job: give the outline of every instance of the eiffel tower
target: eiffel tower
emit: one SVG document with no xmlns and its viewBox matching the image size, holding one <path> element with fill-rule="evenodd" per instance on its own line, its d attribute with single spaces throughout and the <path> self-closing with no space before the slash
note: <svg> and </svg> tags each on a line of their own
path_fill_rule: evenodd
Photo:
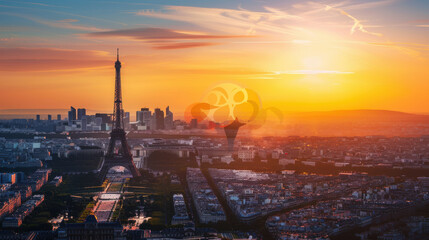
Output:
<svg viewBox="0 0 429 240">
<path fill-rule="evenodd" d="M 120 166 L 124 167 L 130 171 L 133 177 L 140 176 L 140 174 L 136 167 L 135 167 L 130 149 L 126 139 L 126 134 L 124 130 L 124 123 L 123 118 L 124 112 L 122 106 L 121 80 L 120 71 L 121 67 L 121 63 L 119 60 L 119 49 L 117 49 L 117 60 L 115 63 L 116 74 L 115 81 L 115 94 L 114 103 L 113 124 L 113 128 L 110 134 L 110 140 L 107 152 L 98 175 L 99 180 L 102 181 L 105 179 L 109 169 L 115 166 Z M 115 146 L 118 141 L 120 142 L 120 146 L 119 150 L 115 153 Z"/>
</svg>

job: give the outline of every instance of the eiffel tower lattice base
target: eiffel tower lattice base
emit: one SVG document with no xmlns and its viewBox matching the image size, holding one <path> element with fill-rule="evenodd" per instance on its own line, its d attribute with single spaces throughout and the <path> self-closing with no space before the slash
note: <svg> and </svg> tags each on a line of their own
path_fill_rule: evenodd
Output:
<svg viewBox="0 0 429 240">
<path fill-rule="evenodd" d="M 129 150 L 128 144 L 127 144 L 125 131 L 122 129 L 115 129 L 111 132 L 111 136 L 109 144 L 109 148 L 99 172 L 98 177 L 100 182 L 104 181 L 109 170 L 113 167 L 117 166 L 121 166 L 129 170 L 133 177 L 140 176 L 140 174 L 133 161 L 132 156 Z M 122 154 L 114 154 L 114 147 L 117 141 L 121 141 Z"/>
</svg>

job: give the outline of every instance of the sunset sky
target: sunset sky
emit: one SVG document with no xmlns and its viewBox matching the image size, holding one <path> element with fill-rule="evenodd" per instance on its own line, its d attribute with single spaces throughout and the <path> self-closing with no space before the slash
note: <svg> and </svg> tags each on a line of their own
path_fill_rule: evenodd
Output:
<svg viewBox="0 0 429 240">
<path fill-rule="evenodd" d="M 234 83 L 254 90 L 259 94 L 264 106 L 271 106 L 286 111 L 320 111 L 342 109 L 382 109 L 421 113 L 429 113 L 429 0 L 390 0 L 368 1 L 353 0 L 323 1 L 286 0 L 280 1 L 248 0 L 240 1 L 226 0 L 176 1 L 172 0 L 130 1 L 46 0 L 34 1 L 0 0 L 0 109 L 37 109 L 83 107 L 95 111 L 111 112 L 113 108 L 114 68 L 116 47 L 121 51 L 124 110 L 133 112 L 142 107 L 169 107 L 180 114 L 191 104 L 199 101 L 210 88 L 221 83 Z"/>
</svg>

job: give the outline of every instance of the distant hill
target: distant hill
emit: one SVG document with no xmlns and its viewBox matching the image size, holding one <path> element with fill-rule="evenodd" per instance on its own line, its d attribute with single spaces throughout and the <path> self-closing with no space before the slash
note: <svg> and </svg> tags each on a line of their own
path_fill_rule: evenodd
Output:
<svg viewBox="0 0 429 240">
<path fill-rule="evenodd" d="M 424 123 L 429 122 L 429 115 L 418 114 L 414 114 L 396 111 L 382 110 L 368 110 L 364 109 L 362 110 L 346 110 L 324 111 L 307 112 L 295 113 L 286 113 L 286 118 L 298 120 L 303 121 L 332 122 L 420 122 Z"/>
<path fill-rule="evenodd" d="M 311 136 L 364 136 L 373 135 L 396 136 L 414 136 L 429 135 L 429 115 L 419 114 L 414 114 L 395 111 L 381 110 L 345 110 L 290 113 L 285 113 L 284 120 L 285 123 L 282 134 L 288 135 Z"/>
</svg>

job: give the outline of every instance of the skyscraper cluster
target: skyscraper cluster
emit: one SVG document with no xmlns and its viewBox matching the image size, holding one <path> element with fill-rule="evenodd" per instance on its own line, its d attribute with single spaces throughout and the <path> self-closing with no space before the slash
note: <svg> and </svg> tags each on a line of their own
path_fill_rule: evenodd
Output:
<svg viewBox="0 0 429 240">
<path fill-rule="evenodd" d="M 68 112 L 68 120 L 66 125 L 63 124 L 59 126 L 61 131 L 100 131 L 100 130 L 104 131 L 109 130 L 109 124 L 111 124 L 112 119 L 112 115 L 110 114 L 97 113 L 94 115 L 87 115 L 85 108 L 81 108 L 77 109 L 72 106 Z M 60 121 L 61 117 L 59 114 L 58 118 Z"/>
<path fill-rule="evenodd" d="M 46 120 L 42 120 L 40 114 L 36 115 L 36 120 L 31 119 L 22 123 L 23 126 L 18 126 L 18 123 L 13 122 L 12 124 L 17 127 L 34 128 L 39 131 L 47 132 L 90 131 L 108 131 L 112 128 L 113 120 L 113 115 L 110 113 L 96 113 L 93 115 L 88 115 L 86 108 L 76 108 L 71 106 L 66 118 L 62 119 L 61 114 L 58 114 L 56 120 L 53 119 L 52 115 L 48 115 Z M 125 112 L 122 110 L 124 129 L 129 130 L 171 130 L 175 129 L 182 130 L 187 126 L 185 122 L 176 120 L 177 124 L 174 121 L 173 113 L 170 109 L 168 105 L 164 112 L 161 108 L 156 108 L 152 111 L 148 108 L 142 108 L 136 112 L 136 122 L 130 122 L 131 117 L 129 112 Z"/>
<path fill-rule="evenodd" d="M 72 105 L 69 112 L 68 110 L 68 119 L 69 123 L 71 123 L 76 120 L 82 120 L 86 115 L 86 109 L 84 108 L 80 108 L 76 110 Z"/>
<path fill-rule="evenodd" d="M 141 110 L 136 112 L 136 116 L 137 128 L 140 130 L 165 130 L 163 129 L 169 130 L 174 128 L 173 121 L 174 121 L 173 117 L 173 113 L 170 110 L 168 105 L 166 108 L 165 114 L 160 108 L 155 108 L 153 113 L 148 109 L 150 108 L 141 108 Z"/>
</svg>

